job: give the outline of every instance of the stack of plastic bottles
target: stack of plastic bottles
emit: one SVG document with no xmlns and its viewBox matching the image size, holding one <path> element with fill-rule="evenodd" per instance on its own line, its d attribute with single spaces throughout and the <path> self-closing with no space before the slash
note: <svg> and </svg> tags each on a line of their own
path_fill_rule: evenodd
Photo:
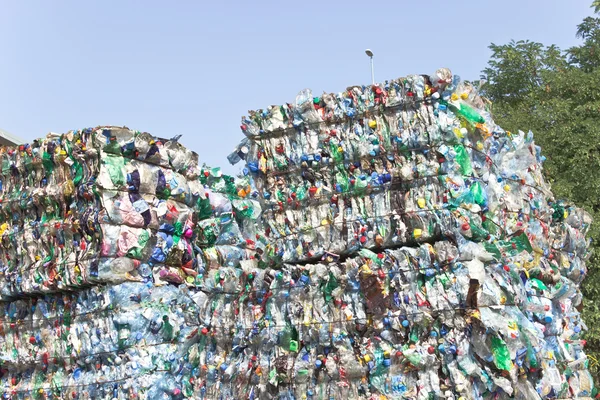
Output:
<svg viewBox="0 0 600 400">
<path fill-rule="evenodd" d="M 195 244 L 198 252 L 202 275 L 206 269 L 218 269 L 222 267 L 239 267 L 240 262 L 251 260 L 264 251 L 265 246 L 264 239 L 260 242 L 256 236 L 257 226 L 261 226 L 261 203 L 245 196 L 249 185 L 246 179 L 236 178 L 222 174 L 220 168 L 210 168 L 205 166 L 201 171 L 200 180 L 204 187 L 206 198 L 198 215 L 196 226 Z M 198 283 L 203 279 L 200 275 Z"/>
<path fill-rule="evenodd" d="M 107 288 L 97 287 L 85 290 L 76 295 L 51 295 L 33 300 L 21 300 L 10 303 L 3 309 L 2 321 L 1 360 L 4 368 L 0 386 L 5 398 L 66 398 L 70 399 L 119 398 L 134 398 L 176 389 L 168 372 L 176 365 L 186 339 L 198 325 L 196 305 L 190 293 L 172 285 L 154 286 L 150 283 L 129 282 Z"/>
<path fill-rule="evenodd" d="M 433 78 L 418 76 L 388 82 L 383 86 L 352 88 L 343 93 L 313 98 L 307 90 L 300 93 L 293 107 L 271 107 L 267 112 L 260 110 L 243 119 L 242 131 L 248 136 L 229 159 L 234 161 L 245 158 L 247 172 L 253 179 L 255 190 L 251 193 L 264 202 L 264 221 L 269 229 L 273 255 L 283 262 L 316 260 L 326 253 L 351 254 L 361 248 L 398 246 L 440 239 L 453 222 L 456 212 L 467 222 L 479 214 L 498 222 L 507 210 L 520 210 L 521 195 L 534 196 L 527 204 L 543 200 L 547 188 L 534 189 L 542 180 L 540 168 L 527 169 L 535 160 L 536 154 L 530 154 L 529 138 L 515 138 L 516 144 L 526 141 L 519 150 L 509 154 L 514 141 L 495 125 L 474 88 L 453 78 L 448 70 L 439 70 Z M 500 205 L 494 198 L 509 190 L 512 203 Z M 473 227 L 465 230 L 465 236 L 472 238 L 485 233 Z"/>
<path fill-rule="evenodd" d="M 160 140 L 146 133 L 134 132 L 126 128 L 105 127 L 72 132 L 62 135 L 49 134 L 47 138 L 14 148 L 1 148 L 2 170 L 0 181 L 0 293 L 7 297 L 24 294 L 41 293 L 84 287 L 90 283 L 135 280 L 152 272 L 147 263 L 180 267 L 189 265 L 194 257 L 189 241 L 192 231 L 193 210 L 205 195 L 197 179 L 198 156 L 175 141 Z"/>
<path fill-rule="evenodd" d="M 236 178 L 223 175 L 219 168 L 197 167 L 197 156 L 176 143 L 117 128 L 101 128 L 52 137 L 21 149 L 3 149 L 2 202 L 2 288 L 5 301 L 0 304 L 0 394 L 9 399 L 302 399 L 526 399 L 591 398 L 595 393 L 581 336 L 586 329 L 578 310 L 582 300 L 579 286 L 587 271 L 589 215 L 574 206 L 555 200 L 542 174 L 543 158 L 530 133 L 514 135 L 497 127 L 475 89 L 443 69 L 430 76 L 414 76 L 315 98 L 305 89 L 292 104 L 256 111 L 242 121 L 245 138 L 228 159 L 233 162 L 245 161 L 244 174 Z"/>
<path fill-rule="evenodd" d="M 570 392 L 586 398 L 593 387 L 579 335 L 585 327 L 573 305 L 577 302 L 576 283 L 562 276 L 555 283 L 540 280 L 546 271 L 522 268 L 520 263 L 530 262 L 522 252 L 500 262 L 478 245 L 464 241 L 456 246 L 444 240 L 436 243 L 375 253 L 365 249 L 357 256 L 341 262 L 294 265 L 285 265 L 281 270 L 246 268 L 241 276 L 235 268 L 223 268 L 210 274 L 212 286 L 206 297 L 202 333 L 189 350 L 188 359 L 192 367 L 201 369 L 196 394 L 198 398 L 238 398 L 245 393 L 250 398 L 376 398 L 381 395 L 391 398 L 507 398 L 569 398 Z M 482 275 L 473 283 L 475 273 Z"/>
<path fill-rule="evenodd" d="M 234 376 L 222 370 L 207 398 L 225 392 L 234 397 L 242 393 L 290 398 L 472 398 L 552 398 L 591 397 L 593 386 L 580 334 L 586 329 L 577 309 L 581 302 L 579 284 L 585 275 L 588 246 L 585 236 L 592 219 L 581 210 L 555 201 L 541 171 L 543 159 L 531 133 L 514 135 L 496 126 L 477 90 L 443 68 L 431 76 L 412 76 L 372 86 L 350 88 L 342 93 L 313 97 L 307 89 L 299 94 L 294 104 L 255 111 L 241 121 L 246 137 L 229 158 L 231 162 L 245 161 L 244 172 L 251 188 L 242 193 L 263 203 L 262 234 L 268 241 L 265 260 L 272 273 L 250 268 L 237 290 L 228 279 L 230 298 L 223 301 L 218 320 L 231 321 L 226 312 L 233 302 L 238 326 L 233 345 L 245 347 L 244 354 L 231 353 L 224 365 L 236 364 Z M 253 304 L 244 318 L 239 296 Z"/>
</svg>

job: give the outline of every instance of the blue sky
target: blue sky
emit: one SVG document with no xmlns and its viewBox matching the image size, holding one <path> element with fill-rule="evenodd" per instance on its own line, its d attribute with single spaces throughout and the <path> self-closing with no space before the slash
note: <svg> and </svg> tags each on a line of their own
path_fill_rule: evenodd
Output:
<svg viewBox="0 0 600 400">
<path fill-rule="evenodd" d="M 242 137 L 238 120 L 249 110 L 292 101 L 299 90 L 310 87 L 316 96 L 324 91 L 339 91 L 351 85 L 370 83 L 369 61 L 363 50 L 370 47 L 375 53 L 375 78 L 380 81 L 414 73 L 431 73 L 440 67 L 448 67 L 464 78 L 475 79 L 486 65 L 489 55 L 488 45 L 505 43 L 512 39 L 528 39 L 565 48 L 576 44 L 575 27 L 586 16 L 591 14 L 591 0 L 529 0 L 381 1 L 331 0 L 314 2 L 256 1 L 35 1 L 0 1 L 0 127 L 27 140 L 45 136 L 50 131 L 59 132 L 106 124 L 123 125 L 164 137 L 183 134 L 182 142 L 199 154 L 201 161 L 234 172 L 240 168 L 228 166 L 226 156 Z"/>
</svg>

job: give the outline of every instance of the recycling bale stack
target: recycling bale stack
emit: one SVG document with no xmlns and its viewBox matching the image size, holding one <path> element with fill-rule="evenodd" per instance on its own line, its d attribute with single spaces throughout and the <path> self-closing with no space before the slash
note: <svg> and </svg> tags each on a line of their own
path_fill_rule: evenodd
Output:
<svg viewBox="0 0 600 400">
<path fill-rule="evenodd" d="M 242 130 L 247 137 L 229 158 L 234 162 L 244 158 L 247 170 L 254 179 L 255 194 L 264 204 L 264 221 L 269 231 L 276 261 L 305 261 L 319 259 L 324 253 L 351 254 L 361 248 L 400 246 L 442 238 L 454 211 L 478 213 L 487 201 L 485 187 L 488 175 L 497 175 L 499 182 L 509 173 L 502 185 L 514 186 L 520 179 L 500 165 L 502 154 L 498 141 L 488 140 L 495 126 L 488 113 L 478 113 L 476 107 L 482 104 L 474 89 L 458 81 L 453 82 L 451 73 L 446 69 L 437 71 L 434 85 L 422 75 L 387 82 L 383 87 L 353 87 L 342 93 L 313 98 L 306 89 L 297 96 L 295 104 L 255 111 L 242 119 Z M 523 176 L 532 184 L 539 179 L 539 169 Z M 461 208 L 462 196 L 468 196 L 470 209 Z M 482 234 L 468 230 L 470 235 Z"/>
<path fill-rule="evenodd" d="M 0 148 L 2 163 L 0 202 L 0 287 L 3 300 L 0 305 L 0 392 L 4 398 L 26 399 L 37 398 L 75 399 L 156 398 L 175 396 L 187 387 L 175 381 L 171 369 L 180 367 L 185 343 L 198 327 L 195 295 L 174 284 L 185 283 L 192 286 L 201 261 L 193 247 L 196 217 L 207 196 L 198 177 L 198 156 L 177 142 L 118 127 L 99 127 L 59 135 L 53 134 L 27 145 Z"/>
<path fill-rule="evenodd" d="M 249 391 L 254 397 L 311 398 L 522 398 L 583 398 L 592 396 L 593 386 L 581 337 L 586 328 L 579 315 L 580 284 L 587 271 L 588 243 L 585 236 L 592 219 L 583 211 L 555 200 L 543 176 L 541 149 L 534 144 L 532 134 L 506 132 L 495 124 L 477 90 L 443 68 L 431 76 L 415 75 L 367 87 L 352 87 L 343 92 L 315 97 L 307 90 L 301 92 L 294 103 L 252 112 L 241 120 L 245 138 L 228 159 L 234 163 L 243 160 L 248 187 L 237 194 L 262 202 L 262 224 L 252 228 L 269 243 L 253 269 L 246 264 L 246 277 L 234 291 L 229 278 L 226 299 L 215 312 L 219 317 L 210 324 L 237 332 L 218 352 L 226 355 L 208 363 L 206 399 L 224 392 L 233 398 Z"/>
<path fill-rule="evenodd" d="M 589 215 L 579 208 L 554 199 L 542 171 L 543 157 L 531 134 L 505 132 L 495 124 L 477 90 L 443 68 L 431 76 L 416 75 L 316 98 L 305 89 L 294 103 L 253 112 L 241 124 L 246 136 L 229 158 L 230 162 L 244 161 L 243 175 L 225 176 L 218 167 L 198 166 L 198 157 L 177 142 L 122 128 L 103 127 L 54 135 L 20 148 L 0 148 L 3 164 L 0 198 L 0 392 L 4 398 L 127 399 L 316 399 L 327 398 L 372 399 L 519 399 L 590 398 L 595 394 L 581 336 L 586 329 L 578 310 L 582 302 L 579 286 L 587 271 Z"/>
<path fill-rule="evenodd" d="M 199 398 L 204 389 L 198 383 L 217 357 L 224 357 L 213 349 L 216 341 L 221 347 L 231 342 L 231 330 L 211 327 L 218 321 L 224 323 L 215 313 L 223 308 L 230 311 L 228 289 L 239 290 L 238 285 L 246 279 L 252 284 L 252 276 L 243 272 L 260 260 L 254 256 L 265 245 L 243 237 L 240 231 L 255 223 L 261 211 L 258 202 L 241 198 L 237 193 L 248 184 L 245 180 L 224 176 L 218 168 L 202 168 L 201 175 L 188 185 L 199 188 L 191 218 L 186 224 L 192 232 L 179 239 L 188 245 L 194 258 L 190 264 L 160 263 L 157 256 L 159 248 L 168 254 L 169 246 L 154 247 L 147 259 L 137 260 L 136 268 L 124 275 L 108 270 L 104 281 L 87 282 L 88 288 L 78 288 L 75 293 L 54 293 L 3 302 L 0 311 L 0 392 L 7 398 L 64 398 L 68 399 L 119 398 L 146 398 L 150 399 Z M 158 235 L 166 243 L 175 243 L 177 238 L 164 235 L 172 229 L 161 225 Z M 210 364 L 199 364 L 198 356 L 210 360 Z M 105 238 L 104 243 L 110 243 L 111 238 Z"/>
<path fill-rule="evenodd" d="M 191 294 L 173 285 L 161 285 L 148 282 L 128 282 L 108 287 L 96 286 L 83 290 L 76 294 L 48 295 L 33 299 L 19 300 L 6 304 L 1 313 L 2 336 L 0 342 L 2 372 L 0 388 L 4 398 L 19 399 L 103 399 L 156 398 L 165 393 L 175 394 L 187 389 L 185 385 L 175 384 L 171 370 L 180 366 L 180 359 L 184 354 L 183 345 L 197 326 L 197 309 Z"/>
<path fill-rule="evenodd" d="M 190 267 L 193 257 L 189 241 L 192 231 L 193 210 L 204 195 L 202 187 L 198 181 L 198 156 L 175 141 L 159 140 L 146 133 L 135 132 L 125 128 L 101 127 L 72 132 L 62 135 L 50 134 L 47 138 L 14 148 L 0 148 L 2 167 L 0 201 L 0 294 L 6 298 L 80 288 L 90 284 L 134 280 L 153 272 L 148 264 Z"/>
</svg>

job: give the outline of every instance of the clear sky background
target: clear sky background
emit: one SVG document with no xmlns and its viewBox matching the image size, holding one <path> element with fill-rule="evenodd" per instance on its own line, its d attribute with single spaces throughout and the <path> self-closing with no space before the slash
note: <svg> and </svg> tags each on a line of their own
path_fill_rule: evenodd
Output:
<svg viewBox="0 0 600 400">
<path fill-rule="evenodd" d="M 59 132 L 101 125 L 123 125 L 166 138 L 183 133 L 182 142 L 199 154 L 201 161 L 233 173 L 240 168 L 228 166 L 226 156 L 243 135 L 239 129 L 240 117 L 249 110 L 292 101 L 302 88 L 311 88 L 314 94 L 343 90 L 349 85 L 370 83 L 369 61 L 363 50 L 370 47 L 375 53 L 375 78 L 380 81 L 414 73 L 431 73 L 440 67 L 448 67 L 465 79 L 476 79 L 489 60 L 489 43 L 503 44 L 511 40 L 527 39 L 566 48 L 576 44 L 576 25 L 592 13 L 590 0 L 429 0 L 347 1 L 327 0 L 309 2 L 293 1 L 122 1 L 0 0 L 0 127 L 27 140 L 45 136 L 50 131 Z"/>
</svg>

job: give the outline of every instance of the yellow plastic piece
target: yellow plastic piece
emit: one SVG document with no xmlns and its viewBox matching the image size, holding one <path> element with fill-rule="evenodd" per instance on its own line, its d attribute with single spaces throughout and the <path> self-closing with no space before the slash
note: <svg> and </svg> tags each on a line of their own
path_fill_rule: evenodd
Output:
<svg viewBox="0 0 600 400">
<path fill-rule="evenodd" d="M 5 223 L 0 226 L 0 235 L 1 237 L 4 233 L 9 227 L 7 223 Z"/>
</svg>

